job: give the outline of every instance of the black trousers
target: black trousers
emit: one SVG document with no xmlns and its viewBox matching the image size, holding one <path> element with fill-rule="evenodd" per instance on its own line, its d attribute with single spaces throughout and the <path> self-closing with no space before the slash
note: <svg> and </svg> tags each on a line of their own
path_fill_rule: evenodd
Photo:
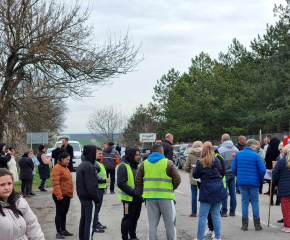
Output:
<svg viewBox="0 0 290 240">
<path fill-rule="evenodd" d="M 123 202 L 124 212 L 124 216 L 121 223 L 121 227 L 122 239 L 124 240 L 128 240 L 128 234 L 129 234 L 131 239 L 132 239 L 136 238 L 136 234 L 137 222 L 140 216 L 142 205 L 142 203 L 133 203 Z"/>
<path fill-rule="evenodd" d="M 21 186 L 21 192 L 27 195 L 29 195 L 31 193 L 32 189 L 32 179 L 27 179 L 23 180 L 20 181 L 22 181 Z"/>
<path fill-rule="evenodd" d="M 60 200 L 57 200 L 56 196 L 52 194 L 52 196 L 56 206 L 56 212 L 55 221 L 56 231 L 59 233 L 66 230 L 66 216 L 68 212 L 70 204 L 70 197 L 66 196 L 63 196 L 63 199 L 59 201 Z"/>
<path fill-rule="evenodd" d="M 213 231 L 214 230 L 213 225 L 212 216 L 211 218 L 211 214 L 209 211 L 208 216 L 208 229 L 209 227 L 210 231 Z"/>
<path fill-rule="evenodd" d="M 96 210 L 96 206 L 94 201 L 86 201 L 80 200 L 81 204 L 81 217 L 79 227 L 79 240 L 93 240 L 94 228 L 95 228 L 96 218 L 95 212 Z"/>
<path fill-rule="evenodd" d="M 106 167 L 107 177 L 108 178 L 110 178 L 110 191 L 113 192 L 114 192 L 115 179 L 115 175 L 116 173 L 115 168 L 113 169 L 107 169 Z"/>
</svg>

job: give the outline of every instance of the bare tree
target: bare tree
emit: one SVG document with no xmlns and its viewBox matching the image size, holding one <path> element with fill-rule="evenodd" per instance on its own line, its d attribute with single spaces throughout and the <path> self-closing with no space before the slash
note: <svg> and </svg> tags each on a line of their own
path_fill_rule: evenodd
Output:
<svg viewBox="0 0 290 240">
<path fill-rule="evenodd" d="M 97 138 L 107 140 L 107 142 L 114 142 L 114 139 L 117 139 L 122 131 L 126 122 L 126 119 L 124 115 L 119 111 L 111 107 L 106 107 L 99 109 L 94 111 L 94 112 L 90 117 L 87 126 L 90 132 Z"/>
<path fill-rule="evenodd" d="M 154 114 L 155 114 L 150 107 L 147 107 L 147 108 L 142 105 L 140 105 L 135 111 L 131 117 L 130 117 L 122 134 L 122 141 L 127 145 L 133 145 L 139 142 L 139 134 L 142 133 L 147 133 L 156 132 L 157 130 L 157 123 L 155 119 L 154 118 Z"/>
<path fill-rule="evenodd" d="M 3 133 L 5 129 L 5 125 L 9 120 L 8 109 L 14 106 L 19 114 L 23 111 L 20 104 L 27 96 L 23 89 L 32 88 L 37 100 L 56 98 L 60 99 L 70 97 L 77 99 L 88 96 L 98 86 L 112 83 L 112 79 L 132 71 L 143 58 L 137 59 L 139 48 L 135 46 L 128 34 L 118 39 L 112 39 L 109 34 L 107 42 L 102 45 L 96 45 L 92 27 L 86 24 L 89 17 L 89 7 L 82 13 L 80 4 L 76 3 L 70 8 L 56 0 L 0 0 L 0 140 L 3 139 Z"/>
</svg>

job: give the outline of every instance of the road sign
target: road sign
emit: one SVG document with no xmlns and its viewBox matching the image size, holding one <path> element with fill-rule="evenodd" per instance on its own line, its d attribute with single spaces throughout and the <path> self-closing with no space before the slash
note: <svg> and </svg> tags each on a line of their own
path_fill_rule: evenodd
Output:
<svg viewBox="0 0 290 240">
<path fill-rule="evenodd" d="M 47 144 L 48 142 L 48 132 L 37 132 L 35 133 L 27 133 L 27 144 L 30 144 L 32 149 L 32 144 Z"/>
<path fill-rule="evenodd" d="M 139 137 L 140 143 L 150 142 L 149 143 L 155 142 L 156 138 L 156 133 L 140 133 Z"/>
<path fill-rule="evenodd" d="M 283 146 L 287 146 L 285 145 L 290 144 L 290 135 L 283 135 Z"/>
</svg>

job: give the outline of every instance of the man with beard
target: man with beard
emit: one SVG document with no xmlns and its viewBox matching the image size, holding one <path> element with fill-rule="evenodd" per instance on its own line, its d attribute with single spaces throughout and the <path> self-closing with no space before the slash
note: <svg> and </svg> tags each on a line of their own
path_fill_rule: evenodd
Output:
<svg viewBox="0 0 290 240">
<path fill-rule="evenodd" d="M 130 236 L 130 240 L 138 240 L 136 234 L 137 222 L 139 218 L 141 211 L 143 199 L 142 196 L 142 188 L 135 184 L 135 178 L 138 170 L 138 166 L 140 157 L 140 153 L 138 149 L 134 147 L 128 147 L 125 152 L 125 156 L 119 166 L 117 170 L 118 198 L 122 201 L 124 209 L 124 216 L 121 223 L 122 240 L 129 240 L 128 233 Z"/>
<path fill-rule="evenodd" d="M 68 168 L 69 168 L 70 172 L 74 171 L 73 170 L 73 162 L 74 154 L 73 147 L 69 144 L 68 143 L 68 138 L 64 138 L 63 140 L 62 138 L 62 142 L 63 144 L 61 148 L 64 149 L 65 149 L 65 150 L 70 156 L 70 160 Z"/>
</svg>

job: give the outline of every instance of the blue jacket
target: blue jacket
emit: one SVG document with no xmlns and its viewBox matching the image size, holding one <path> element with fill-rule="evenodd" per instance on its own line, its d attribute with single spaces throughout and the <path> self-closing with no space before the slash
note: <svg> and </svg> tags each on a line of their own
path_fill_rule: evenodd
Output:
<svg viewBox="0 0 290 240">
<path fill-rule="evenodd" d="M 220 174 L 222 171 L 222 167 L 220 161 L 216 158 L 215 158 L 211 168 L 203 168 L 202 162 L 198 161 L 196 166 L 193 170 L 193 178 L 198 179 L 200 178 L 201 181 L 200 186 L 199 201 L 201 202 L 214 203 L 219 203 L 227 199 L 227 194 L 226 190 L 223 185 L 223 183 L 221 177 L 216 170 L 218 170 Z"/>
<path fill-rule="evenodd" d="M 285 156 L 278 161 L 277 162 L 272 173 L 273 181 L 274 185 L 277 186 L 278 186 L 278 193 L 279 197 L 283 197 L 290 196 L 290 170 L 288 166 L 287 165 L 286 157 Z"/>
<path fill-rule="evenodd" d="M 265 164 L 263 162 L 259 154 L 254 151 L 253 149 L 247 147 L 242 151 L 241 151 L 236 154 L 231 167 L 232 171 L 235 176 L 237 176 L 237 181 L 239 186 L 245 186 L 260 187 L 261 182 L 264 178 L 264 177 L 266 170 Z"/>
</svg>

